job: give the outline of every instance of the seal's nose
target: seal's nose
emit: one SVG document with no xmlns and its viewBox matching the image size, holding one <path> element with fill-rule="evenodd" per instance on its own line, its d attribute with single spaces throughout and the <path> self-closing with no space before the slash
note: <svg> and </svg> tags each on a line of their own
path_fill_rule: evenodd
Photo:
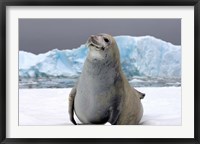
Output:
<svg viewBox="0 0 200 144">
<path fill-rule="evenodd" d="M 89 35 L 88 42 L 91 42 L 96 39 L 95 36 L 96 35 L 91 35 L 90 37 Z"/>
<path fill-rule="evenodd" d="M 94 40 L 98 40 L 98 36 L 94 35 L 91 35 L 90 38 Z"/>
<path fill-rule="evenodd" d="M 101 36 L 97 35 L 91 35 L 88 40 L 87 42 L 88 44 L 92 43 L 97 45 L 101 45 L 100 44 L 102 40 L 101 41 Z"/>
</svg>

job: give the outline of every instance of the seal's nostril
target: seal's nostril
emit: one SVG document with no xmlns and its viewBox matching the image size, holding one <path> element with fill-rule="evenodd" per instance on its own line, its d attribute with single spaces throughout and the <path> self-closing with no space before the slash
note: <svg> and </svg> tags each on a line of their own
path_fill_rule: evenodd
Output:
<svg viewBox="0 0 200 144">
<path fill-rule="evenodd" d="M 90 39 L 94 41 L 98 41 L 99 40 L 98 36 L 94 35 L 92 35 L 91 34 Z"/>
<path fill-rule="evenodd" d="M 97 39 L 97 36 L 95 35 L 91 35 L 91 38 L 96 39 Z"/>
<path fill-rule="evenodd" d="M 94 39 L 94 35 L 92 35 L 88 38 L 90 39 Z"/>
</svg>

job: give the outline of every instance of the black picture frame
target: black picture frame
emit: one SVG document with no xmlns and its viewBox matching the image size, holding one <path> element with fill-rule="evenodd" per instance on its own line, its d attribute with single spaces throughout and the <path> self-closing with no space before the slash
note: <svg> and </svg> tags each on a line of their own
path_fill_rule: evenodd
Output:
<svg viewBox="0 0 200 144">
<path fill-rule="evenodd" d="M 1 72 L 0 79 L 0 136 L 0 143 L 11 144 L 19 144 L 36 143 L 41 144 L 56 143 L 54 144 L 63 143 L 75 144 L 82 143 L 90 143 L 101 144 L 99 143 L 108 144 L 114 143 L 119 144 L 119 143 L 128 144 L 154 144 L 158 143 L 169 144 L 200 144 L 200 124 L 199 126 L 200 118 L 200 106 L 199 89 L 198 87 L 200 79 L 199 78 L 200 67 L 198 63 L 200 60 L 200 55 L 199 51 L 200 45 L 200 0 L 106 0 L 108 1 L 98 0 L 95 1 L 91 0 L 0 0 L 0 61 L 0 68 Z M 195 54 L 194 58 L 195 62 L 194 68 L 195 72 L 194 90 L 195 94 L 194 97 L 195 101 L 194 106 L 194 113 L 195 111 L 194 118 L 194 138 L 131 138 L 125 139 L 121 138 L 117 139 L 111 138 L 108 139 L 104 138 L 84 138 L 86 139 L 80 138 L 35 138 L 6 138 L 6 7 L 9 6 L 64 6 L 62 5 L 69 6 L 194 6 L 195 32 L 195 37 L 194 41 L 195 43 Z"/>
</svg>

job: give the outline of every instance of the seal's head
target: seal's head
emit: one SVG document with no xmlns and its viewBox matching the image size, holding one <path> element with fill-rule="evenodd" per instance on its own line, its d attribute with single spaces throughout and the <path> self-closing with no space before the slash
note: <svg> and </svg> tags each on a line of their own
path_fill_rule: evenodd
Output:
<svg viewBox="0 0 200 144">
<path fill-rule="evenodd" d="M 91 60 L 100 61 L 116 58 L 116 57 L 119 58 L 119 52 L 118 47 L 115 40 L 111 35 L 105 34 L 99 34 L 95 35 L 91 35 L 88 40 L 86 44 L 89 49 L 90 49 L 89 53 L 89 57 Z"/>
</svg>

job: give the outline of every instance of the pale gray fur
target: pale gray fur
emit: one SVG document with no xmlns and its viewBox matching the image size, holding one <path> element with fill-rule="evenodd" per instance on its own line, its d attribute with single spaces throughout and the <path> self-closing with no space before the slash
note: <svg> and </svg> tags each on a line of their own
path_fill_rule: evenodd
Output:
<svg viewBox="0 0 200 144">
<path fill-rule="evenodd" d="M 131 88 L 122 71 L 120 63 L 119 52 L 117 45 L 113 38 L 109 35 L 105 34 L 100 34 L 90 38 L 87 43 L 90 50 L 83 67 L 82 73 L 77 84 L 73 89 L 71 93 L 69 100 L 70 100 L 69 109 L 70 119 L 75 125 L 76 123 L 73 117 L 74 109 L 77 116 L 83 124 L 103 124 L 109 122 L 112 124 L 138 124 L 138 123 L 142 116 L 142 106 L 140 102 L 140 98 L 144 95 L 133 88 Z M 103 38 L 107 38 L 110 40 L 108 44 Z"/>
</svg>

